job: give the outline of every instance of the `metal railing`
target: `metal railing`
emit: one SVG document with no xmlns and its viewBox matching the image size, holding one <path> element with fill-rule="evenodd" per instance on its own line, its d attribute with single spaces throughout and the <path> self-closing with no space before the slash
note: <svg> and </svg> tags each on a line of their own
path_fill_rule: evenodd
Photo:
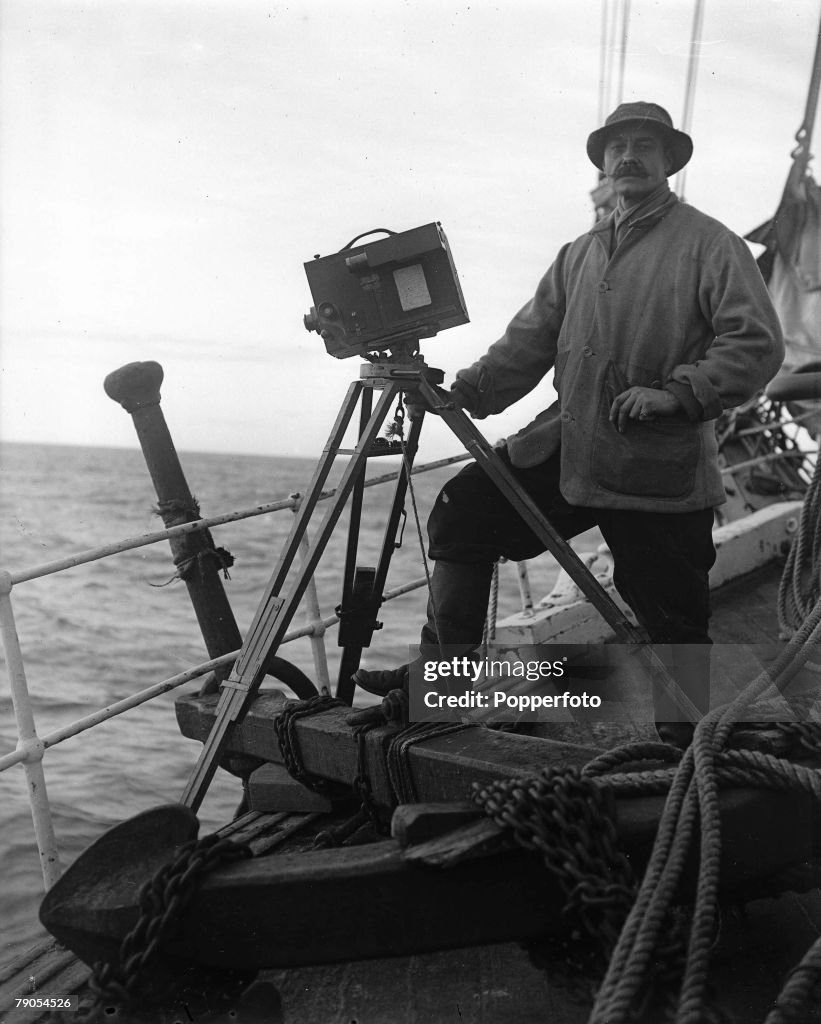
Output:
<svg viewBox="0 0 821 1024">
<path fill-rule="evenodd" d="M 37 732 L 33 705 L 27 682 L 23 655 L 15 623 L 12 593 L 15 586 L 141 547 L 156 544 L 174 537 L 284 510 L 297 511 L 301 500 L 299 493 L 285 499 L 144 534 L 78 552 L 59 559 L 15 572 L 0 569 L 0 627 L 17 730 L 17 747 L 0 758 L 0 773 L 18 764 L 23 767 L 45 889 L 50 888 L 60 877 L 61 867 L 45 776 L 44 757 L 48 749 L 196 679 L 232 663 L 239 654 L 238 650 L 201 663 L 56 729 L 41 738 Z M 283 644 L 302 637 L 310 638 L 319 689 L 328 691 L 329 678 L 324 638 L 326 630 L 340 621 L 337 615 L 322 616 L 314 583 L 311 579 L 304 602 L 306 621 L 286 634 Z M 470 456 L 466 453 L 414 467 L 412 473 L 416 475 L 468 460 Z M 388 601 L 423 587 L 427 580 L 422 576 L 386 592 L 382 597 Z M 367 479 L 365 487 L 377 486 L 397 479 L 398 471 Z M 328 500 L 336 491 L 330 489 L 322 493 L 320 500 Z"/>
<path fill-rule="evenodd" d="M 239 654 L 238 650 L 201 663 L 56 729 L 42 737 L 38 736 L 32 702 L 27 683 L 23 656 L 16 628 L 11 594 L 14 586 L 175 537 L 285 510 L 297 511 L 301 500 L 299 493 L 284 499 L 143 534 L 78 552 L 59 559 L 15 572 L 0 570 L 0 632 L 4 646 L 18 739 L 14 750 L 0 757 L 0 773 L 18 764 L 23 765 L 44 883 L 47 890 L 60 877 L 61 867 L 48 796 L 43 761 L 46 750 L 198 678 L 232 663 Z M 284 635 L 283 644 L 304 637 L 310 638 L 316 679 L 320 691 L 329 692 L 329 676 L 324 637 L 326 630 L 340 621 L 336 614 L 323 617 L 315 585 L 311 579 L 304 598 L 305 622 Z M 523 611 L 532 613 L 534 605 L 525 563 L 518 563 L 519 587 Z M 413 476 L 471 459 L 465 453 L 413 467 Z M 721 469 L 725 476 L 751 466 L 800 453 L 782 452 L 757 458 Z M 426 585 L 424 575 L 386 592 L 382 599 L 389 601 Z M 392 472 L 366 480 L 365 487 L 377 486 L 396 480 L 399 473 Z M 320 500 L 331 498 L 336 490 L 330 489 L 322 493 Z M 305 535 L 301 543 L 303 552 L 310 545 Z M 813 455 L 804 451 L 799 456 L 806 458 Z"/>
</svg>

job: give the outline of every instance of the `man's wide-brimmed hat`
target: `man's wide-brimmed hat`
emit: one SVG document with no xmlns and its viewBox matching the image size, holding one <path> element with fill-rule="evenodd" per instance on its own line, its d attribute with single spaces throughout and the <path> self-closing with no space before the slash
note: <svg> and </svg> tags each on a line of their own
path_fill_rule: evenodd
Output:
<svg viewBox="0 0 821 1024">
<path fill-rule="evenodd" d="M 609 137 L 620 129 L 630 129 L 653 128 L 663 136 L 665 146 L 669 148 L 673 156 L 673 165 L 669 173 L 674 174 L 687 164 L 693 152 L 693 143 L 689 135 L 674 128 L 672 120 L 668 112 L 656 103 L 640 102 L 622 103 L 606 120 L 604 126 L 591 133 L 587 141 L 587 154 L 596 167 L 603 171 L 603 159 L 605 146 Z"/>
</svg>

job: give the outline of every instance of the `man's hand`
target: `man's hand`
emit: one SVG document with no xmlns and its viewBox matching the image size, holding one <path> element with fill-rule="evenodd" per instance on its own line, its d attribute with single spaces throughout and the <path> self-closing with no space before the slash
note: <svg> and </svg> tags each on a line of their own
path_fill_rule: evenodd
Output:
<svg viewBox="0 0 821 1024">
<path fill-rule="evenodd" d="M 624 432 L 629 420 L 645 421 L 654 419 L 658 416 L 670 416 L 683 408 L 678 398 L 671 391 L 639 386 L 633 386 L 618 395 L 614 400 L 610 409 L 609 418 L 616 426 L 619 432 Z"/>
<path fill-rule="evenodd" d="M 437 415 L 439 410 L 432 406 L 423 398 L 419 392 L 408 392 L 405 398 L 405 404 L 412 419 L 418 418 L 422 411 Z M 444 393 L 445 399 L 450 401 L 458 408 L 464 408 L 468 403 L 468 398 L 462 387 L 454 385 L 449 392 Z"/>
</svg>

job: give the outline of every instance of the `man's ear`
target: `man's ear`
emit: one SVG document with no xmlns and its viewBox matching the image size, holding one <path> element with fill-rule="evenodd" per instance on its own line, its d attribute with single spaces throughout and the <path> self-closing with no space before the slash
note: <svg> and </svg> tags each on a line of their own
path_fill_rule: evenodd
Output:
<svg viewBox="0 0 821 1024">
<path fill-rule="evenodd" d="M 665 169 L 668 176 L 671 174 L 674 163 L 674 158 L 672 150 L 667 149 L 664 151 L 665 159 Z"/>
</svg>

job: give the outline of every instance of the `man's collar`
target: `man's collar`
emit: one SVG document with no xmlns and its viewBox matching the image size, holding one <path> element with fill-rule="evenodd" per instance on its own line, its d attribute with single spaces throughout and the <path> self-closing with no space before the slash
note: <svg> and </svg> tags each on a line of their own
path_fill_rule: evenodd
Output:
<svg viewBox="0 0 821 1024">
<path fill-rule="evenodd" d="M 590 234 L 597 234 L 610 231 L 615 223 L 626 217 L 632 225 L 639 220 L 647 219 L 648 224 L 653 221 L 654 217 L 661 215 L 678 202 L 678 197 L 669 189 L 669 184 L 665 181 L 639 203 L 632 207 L 620 210 L 621 196 L 618 205 L 609 215 L 596 223 L 591 229 Z"/>
<path fill-rule="evenodd" d="M 639 202 L 631 206 L 626 206 L 623 196 L 619 196 L 616 207 L 616 215 L 618 220 L 628 218 L 632 220 L 637 219 L 653 209 L 665 199 L 670 193 L 669 185 L 666 179 Z"/>
</svg>

